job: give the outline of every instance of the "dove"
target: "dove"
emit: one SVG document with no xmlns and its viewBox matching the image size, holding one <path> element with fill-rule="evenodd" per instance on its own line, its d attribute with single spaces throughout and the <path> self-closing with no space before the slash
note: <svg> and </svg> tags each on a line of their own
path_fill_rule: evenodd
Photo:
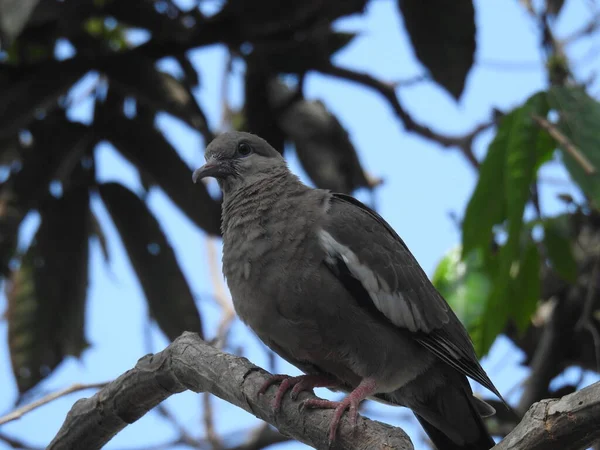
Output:
<svg viewBox="0 0 600 450">
<path fill-rule="evenodd" d="M 370 399 L 411 409 L 438 450 L 485 450 L 495 445 L 481 419 L 496 412 L 491 406 L 474 396 L 467 376 L 503 399 L 478 361 L 471 341 L 464 327 L 429 279 L 402 239 L 380 215 L 351 196 L 309 187 L 290 171 L 281 155 L 263 139 L 253 134 L 232 131 L 219 135 L 205 149 L 206 164 L 193 172 L 193 182 L 209 176 L 216 179 L 222 192 L 223 271 L 239 318 L 271 349 L 303 372 L 301 376 L 273 375 L 259 392 L 264 393 L 270 386 L 279 383 L 273 407 L 278 411 L 287 392 L 295 399 L 301 391 L 324 387 L 348 393 L 340 402 L 311 397 L 304 401 L 303 408 L 321 408 L 334 409 L 328 432 L 329 443 L 333 445 L 341 421 L 347 411 L 351 426 L 357 424 L 358 408 L 363 400 Z"/>
</svg>

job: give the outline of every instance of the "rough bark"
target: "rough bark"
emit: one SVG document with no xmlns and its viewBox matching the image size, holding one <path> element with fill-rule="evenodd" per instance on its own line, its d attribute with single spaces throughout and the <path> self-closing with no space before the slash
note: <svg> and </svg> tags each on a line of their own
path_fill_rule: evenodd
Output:
<svg viewBox="0 0 600 450">
<path fill-rule="evenodd" d="M 185 333 L 161 352 L 141 358 L 133 369 L 128 371 L 89 398 L 80 399 L 75 403 L 48 449 L 53 450 L 78 448 L 99 449 L 121 430 L 138 419 L 169 396 L 188 389 L 197 392 L 209 392 L 245 410 L 276 427 L 281 433 L 315 448 L 327 449 L 327 428 L 333 414 L 332 410 L 299 411 L 299 402 L 313 394 L 302 393 L 298 402 L 291 401 L 288 395 L 276 417 L 271 406 L 276 388 L 270 388 L 265 395 L 258 397 L 257 392 L 270 374 L 245 359 L 222 352 L 206 343 L 193 333 Z M 335 449 L 395 449 L 412 450 L 413 446 L 404 431 L 379 422 L 361 418 L 354 434 L 347 422 L 343 420 Z"/>
<path fill-rule="evenodd" d="M 313 395 L 304 392 L 298 401 L 291 401 L 287 395 L 277 416 L 271 407 L 276 389 L 271 387 L 265 395 L 258 397 L 257 392 L 270 375 L 246 359 L 224 353 L 205 342 L 194 333 L 185 333 L 161 352 L 144 356 L 134 367 L 106 386 L 92 397 L 78 400 L 71 409 L 58 433 L 49 446 L 50 450 L 79 448 L 99 449 L 121 430 L 138 419 L 169 396 L 188 389 L 197 392 L 209 392 L 247 411 L 275 427 L 283 434 L 318 449 L 327 449 L 327 429 L 333 410 L 312 410 L 300 411 L 298 402 Z M 559 399 L 543 400 L 533 405 L 519 424 L 494 450 L 580 450 L 588 447 L 600 438 L 600 382 Z M 335 449 L 414 449 L 404 430 L 361 417 L 354 434 L 347 422 L 343 420 Z"/>
<path fill-rule="evenodd" d="M 560 399 L 551 399 L 543 400 L 531 406 L 521 422 L 502 442 L 495 446 L 493 450 L 579 450 L 587 448 L 600 438 L 600 428 L 598 424 L 600 420 L 600 381 L 577 392 L 565 396 Z"/>
</svg>

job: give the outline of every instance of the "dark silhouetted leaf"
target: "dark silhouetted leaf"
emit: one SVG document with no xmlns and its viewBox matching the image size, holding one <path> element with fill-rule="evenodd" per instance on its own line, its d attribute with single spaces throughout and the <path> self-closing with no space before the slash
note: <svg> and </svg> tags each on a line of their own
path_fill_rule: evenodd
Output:
<svg viewBox="0 0 600 450">
<path fill-rule="evenodd" d="M 107 183 L 99 185 L 99 192 L 118 230 L 124 245 L 147 299 L 150 312 L 161 329 L 170 340 L 174 340 L 185 331 L 196 332 L 203 336 L 200 316 L 192 294 L 178 263 L 175 255 L 156 219 L 141 200 L 131 191 L 118 183 Z"/>
<path fill-rule="evenodd" d="M 600 103 L 588 96 L 584 89 L 571 87 L 553 87 L 549 92 L 548 96 L 551 107 L 560 113 L 560 119 L 559 128 L 581 154 L 585 156 L 595 169 L 595 173 L 591 174 L 586 172 L 580 163 L 575 160 L 571 154 L 563 148 L 560 148 L 565 165 L 575 183 L 600 207 L 600 125 Z"/>
<path fill-rule="evenodd" d="M 200 86 L 200 79 L 198 73 L 190 61 L 187 56 L 182 54 L 183 55 L 177 55 L 176 59 L 182 71 L 184 76 L 183 78 L 185 83 L 187 84 L 188 88 L 192 88 Z"/>
<path fill-rule="evenodd" d="M 544 244 L 548 258 L 552 266 L 561 277 L 566 281 L 575 282 L 578 274 L 578 268 L 571 246 L 570 230 L 565 225 L 565 220 L 548 219 L 544 221 Z"/>
<path fill-rule="evenodd" d="M 546 0 L 546 11 L 551 15 L 557 17 L 560 13 L 564 5 L 565 1 L 566 0 Z"/>
<path fill-rule="evenodd" d="M 18 2 L 7 1 L 0 1 L 0 49 L 7 47 L 20 33 L 29 19 L 39 0 L 22 0 Z"/>
<path fill-rule="evenodd" d="M 2 187 L 2 200 L 4 207 L 0 209 L 0 273 L 7 273 L 8 262 L 12 256 L 17 231 L 22 219 L 30 209 L 36 207 L 40 199 L 44 198 L 48 191 L 48 185 L 51 180 L 59 178 L 66 173 L 70 173 L 83 154 L 89 147 L 92 141 L 92 135 L 87 126 L 67 121 L 65 117 L 59 114 L 51 114 L 43 120 L 37 120 L 32 123 L 30 128 L 33 138 L 32 145 L 21 151 L 21 157 L 22 169 L 12 174 Z"/>
<path fill-rule="evenodd" d="M 244 0 L 229 0 L 215 19 L 225 24 L 229 24 L 236 35 L 228 37 L 233 40 L 252 41 L 267 37 L 274 38 L 288 39 L 299 32 L 303 32 L 315 24 L 324 22 L 329 23 L 342 16 L 362 12 L 367 2 L 366 0 L 308 0 L 285 2 L 277 0 L 259 0 L 251 2 Z"/>
<path fill-rule="evenodd" d="M 476 45 L 476 36 L 475 13 L 472 0 L 457 0 L 453 1 L 441 0 L 397 0 L 400 10 L 404 18 L 404 22 L 418 60 L 429 70 L 433 79 L 444 88 L 456 99 L 460 98 L 464 88 L 467 76 L 473 64 Z"/>
<path fill-rule="evenodd" d="M 105 262 L 108 263 L 110 262 L 110 255 L 108 250 L 108 246 L 106 236 L 102 227 L 95 214 L 90 210 L 90 237 L 97 239 Z"/>
<path fill-rule="evenodd" d="M 248 60 L 253 60 L 253 64 L 258 65 L 270 73 L 304 73 L 310 70 L 326 66 L 330 61 L 332 55 L 350 43 L 356 34 L 352 33 L 332 31 L 328 24 L 321 24 L 311 30 L 301 34 L 299 38 L 287 40 L 267 40 L 256 43 Z"/>
<path fill-rule="evenodd" d="M 194 128 L 202 131 L 207 134 L 208 126 L 206 117 L 189 90 L 186 86 L 169 74 L 158 71 L 151 60 L 131 51 L 127 53 L 108 59 L 99 67 L 108 75 L 110 80 L 114 82 L 123 89 L 123 94 L 135 96 L 139 100 L 148 104 L 154 108 L 165 111 L 181 119 Z"/>
<path fill-rule="evenodd" d="M 8 74 L 8 78 L 12 81 L 0 84 L 0 137 L 5 137 L 14 134 L 21 128 L 25 127 L 33 118 L 36 113 L 43 111 L 55 104 L 60 96 L 66 93 L 71 86 L 90 69 L 84 60 L 77 58 L 64 61 L 52 61 L 41 64 L 35 69 L 29 67 L 25 73 L 18 69 L 6 68 L 0 69 Z"/>
<path fill-rule="evenodd" d="M 512 314 L 518 329 L 522 332 L 526 330 L 530 324 L 532 315 L 535 313 L 540 296 L 540 257 L 536 242 L 530 242 L 525 249 L 524 254 L 519 264 L 518 274 L 512 282 L 513 288 L 511 289 L 512 305 Z"/>
<path fill-rule="evenodd" d="M 144 28 L 151 32 L 154 39 L 162 39 L 167 38 L 174 41 L 180 41 L 189 37 L 191 30 L 184 25 L 176 7 L 168 2 L 165 2 L 165 7 L 170 8 L 170 14 L 162 14 L 156 10 L 156 0 L 129 0 L 125 2 L 111 1 L 106 3 L 105 11 L 121 22 L 131 25 L 138 28 Z"/>
<path fill-rule="evenodd" d="M 8 303 L 9 345 L 13 370 L 20 393 L 30 389 L 47 376 L 68 355 L 79 356 L 88 345 L 84 333 L 85 305 L 88 277 L 89 196 L 86 186 L 74 186 L 66 190 L 60 199 L 49 198 L 41 211 L 41 224 L 35 236 L 34 242 L 25 255 L 19 268 L 13 273 L 7 295 Z"/>
<path fill-rule="evenodd" d="M 282 107 L 277 117 L 277 122 L 288 138 L 294 143 L 298 158 L 303 168 L 316 186 L 320 188 L 329 189 L 336 192 L 349 193 L 361 187 L 373 188 L 381 181 L 368 179 L 361 165 L 356 151 L 346 131 L 335 116 L 327 110 L 324 104 L 319 101 L 307 101 L 302 99 L 293 103 L 285 108 Z M 278 81 L 279 89 L 286 89 L 285 85 Z"/>
<path fill-rule="evenodd" d="M 210 234 L 215 235 L 220 235 L 220 221 L 221 213 L 219 203 L 211 198 L 203 184 L 195 184 L 191 181 L 192 171 L 180 157 L 177 152 L 166 139 L 162 133 L 152 125 L 135 118 L 130 120 L 123 118 L 114 117 L 110 122 L 100 125 L 99 132 L 116 146 L 122 154 L 162 188 L 178 207 L 197 225 Z"/>
<path fill-rule="evenodd" d="M 272 103 L 271 94 L 271 77 L 259 67 L 253 64 L 252 60 L 248 61 L 244 81 L 245 96 L 244 113 L 244 120 L 241 125 L 243 126 L 241 130 L 250 132 L 259 135 L 268 142 L 278 151 L 283 154 L 285 135 L 277 123 L 276 116 L 277 113 Z M 286 86 L 285 97 L 281 102 L 288 102 L 294 93 Z"/>
</svg>

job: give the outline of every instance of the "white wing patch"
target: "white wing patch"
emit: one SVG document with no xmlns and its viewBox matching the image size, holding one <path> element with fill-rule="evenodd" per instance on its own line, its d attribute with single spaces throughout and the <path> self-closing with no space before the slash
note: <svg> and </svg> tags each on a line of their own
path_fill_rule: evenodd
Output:
<svg viewBox="0 0 600 450">
<path fill-rule="evenodd" d="M 331 234 L 322 229 L 317 232 L 322 247 L 327 253 L 327 262 L 334 263 L 337 259 L 341 259 L 355 278 L 360 281 L 378 310 L 382 312 L 394 325 L 405 328 L 412 332 L 422 331 L 426 328 L 425 321 L 418 309 L 411 304 L 401 292 L 392 292 L 386 281 L 380 277 L 366 265 L 361 263 L 357 256 L 351 249 L 335 240 Z"/>
</svg>

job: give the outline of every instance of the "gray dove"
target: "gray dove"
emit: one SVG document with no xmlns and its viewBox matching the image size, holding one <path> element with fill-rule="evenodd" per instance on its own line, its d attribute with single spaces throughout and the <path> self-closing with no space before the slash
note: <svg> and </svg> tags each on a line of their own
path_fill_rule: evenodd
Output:
<svg viewBox="0 0 600 450">
<path fill-rule="evenodd" d="M 495 413 L 491 406 L 473 396 L 467 376 L 502 398 L 479 363 L 467 332 L 441 295 L 436 290 L 403 241 L 381 216 L 352 197 L 306 186 L 290 171 L 281 155 L 262 138 L 248 133 L 227 132 L 214 139 L 205 150 L 206 164 L 193 173 L 194 182 L 205 177 L 216 177 L 222 192 L 223 271 L 238 315 L 268 347 L 305 373 L 301 376 L 274 375 L 260 392 L 281 381 L 273 407 L 279 410 L 284 394 L 290 390 L 293 400 L 302 391 L 321 386 L 349 393 L 340 403 L 312 397 L 304 401 L 303 408 L 335 408 L 329 431 L 329 442 L 333 444 L 342 415 L 347 411 L 352 425 L 356 424 L 359 404 L 367 398 L 410 408 L 439 450 L 481 450 L 491 448 L 494 444 L 481 418 Z"/>
</svg>

